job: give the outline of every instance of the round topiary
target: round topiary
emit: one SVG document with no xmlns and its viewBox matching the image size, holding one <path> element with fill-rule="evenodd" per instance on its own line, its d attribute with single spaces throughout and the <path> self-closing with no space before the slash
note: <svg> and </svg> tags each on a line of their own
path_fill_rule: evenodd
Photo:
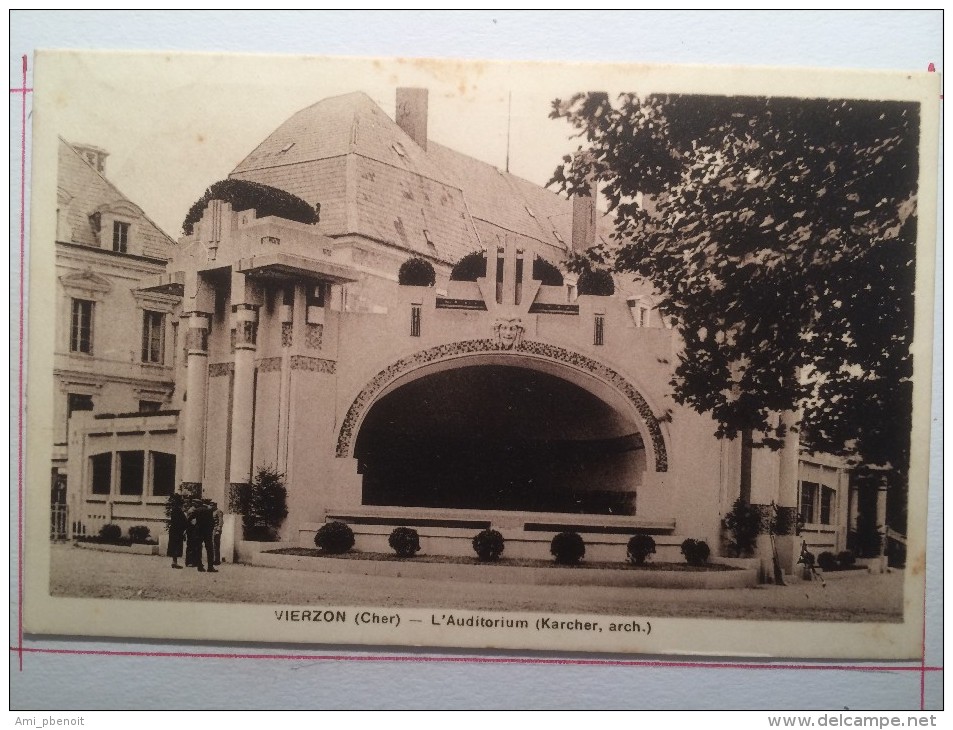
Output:
<svg viewBox="0 0 953 730">
<path fill-rule="evenodd" d="M 822 570 L 826 572 L 833 571 L 838 568 L 837 558 L 835 554 L 829 551 L 824 551 L 819 554 L 817 558 L 817 566 Z"/>
<path fill-rule="evenodd" d="M 585 544 L 583 539 L 577 532 L 564 532 L 556 534 L 551 543 L 550 551 L 557 563 L 569 565 L 577 564 L 585 555 Z"/>
<path fill-rule="evenodd" d="M 484 529 L 473 538 L 472 543 L 473 549 L 477 554 L 478 560 L 486 562 L 495 561 L 499 559 L 504 550 L 504 539 L 501 533 L 492 529 Z"/>
<path fill-rule="evenodd" d="M 424 286 L 431 287 L 435 285 L 436 279 L 435 271 L 431 263 L 424 259 L 418 257 L 414 257 L 406 260 L 400 267 L 398 274 L 398 284 L 406 286 Z"/>
<path fill-rule="evenodd" d="M 564 282 L 563 275 L 557 267 L 548 261 L 540 257 L 536 257 L 533 262 L 532 271 L 532 278 L 540 281 L 542 285 L 553 286 L 563 286 Z"/>
<path fill-rule="evenodd" d="M 689 538 L 684 541 L 681 546 L 681 551 L 686 560 L 689 565 L 700 566 L 706 564 L 710 556 L 710 548 L 706 542 Z"/>
<path fill-rule="evenodd" d="M 856 558 L 853 552 L 848 550 L 844 550 L 837 554 L 837 563 L 841 569 L 850 569 L 856 564 Z"/>
<path fill-rule="evenodd" d="M 354 546 L 355 540 L 353 530 L 343 522 L 334 521 L 324 524 L 317 532 L 314 539 L 316 547 L 329 554 L 342 554 L 348 551 Z"/>
<path fill-rule="evenodd" d="M 656 545 L 654 539 L 649 535 L 642 533 L 637 533 L 629 539 L 627 549 L 627 556 L 630 562 L 637 565 L 642 565 L 648 556 L 656 552 Z"/>
<path fill-rule="evenodd" d="M 475 282 L 479 278 L 485 277 L 487 268 L 486 257 L 485 253 L 477 251 L 465 255 L 452 267 L 450 278 L 451 281 L 468 281 Z"/>
<path fill-rule="evenodd" d="M 110 523 L 105 525 L 100 529 L 99 534 L 100 539 L 105 542 L 115 542 L 121 539 L 122 533 L 121 527 L 118 525 Z"/>
<path fill-rule="evenodd" d="M 584 271 L 579 275 L 577 283 L 577 290 L 579 295 L 611 296 L 615 291 L 614 281 L 610 272 L 601 270 L 588 270 Z"/>
<path fill-rule="evenodd" d="M 128 531 L 129 537 L 132 543 L 140 544 L 144 544 L 148 542 L 150 538 L 150 527 L 143 525 L 137 525 L 135 526 L 131 526 Z"/>
<path fill-rule="evenodd" d="M 395 552 L 398 557 L 406 558 L 413 557 L 420 549 L 420 544 L 419 535 L 417 531 L 411 528 L 403 527 L 397 527 L 391 533 L 388 540 L 388 544 Z"/>
</svg>

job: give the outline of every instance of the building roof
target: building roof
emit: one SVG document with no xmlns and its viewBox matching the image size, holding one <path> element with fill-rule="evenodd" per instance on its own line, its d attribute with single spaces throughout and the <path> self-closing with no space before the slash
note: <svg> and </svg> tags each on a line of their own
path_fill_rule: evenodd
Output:
<svg viewBox="0 0 953 730">
<path fill-rule="evenodd" d="M 129 252 L 151 258 L 166 260 L 170 258 L 175 241 L 161 230 L 139 207 L 123 194 L 66 141 L 60 138 L 58 153 L 58 206 L 67 205 L 66 230 L 57 232 L 69 243 L 75 243 L 98 248 L 100 244 L 89 217 L 104 208 L 122 208 L 135 217 L 137 238 Z"/>
<path fill-rule="evenodd" d="M 422 149 L 362 91 L 324 100 L 298 112 L 282 124 L 233 170 L 231 177 L 257 181 L 292 192 L 313 205 L 321 205 L 320 232 L 332 237 L 361 236 L 451 264 L 467 253 L 508 239 L 550 260 L 560 260 L 570 248 L 572 225 L 572 202 L 533 183 L 431 141 Z"/>
</svg>

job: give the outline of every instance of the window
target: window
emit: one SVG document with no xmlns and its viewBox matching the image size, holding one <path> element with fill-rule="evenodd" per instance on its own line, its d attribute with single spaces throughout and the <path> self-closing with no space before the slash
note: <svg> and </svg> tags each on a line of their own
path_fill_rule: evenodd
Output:
<svg viewBox="0 0 953 730">
<path fill-rule="evenodd" d="M 169 496 L 174 492 L 175 482 L 175 473 L 176 459 L 175 455 L 161 452 L 151 452 L 152 466 L 152 489 L 151 494 L 155 497 L 162 497 Z"/>
<path fill-rule="evenodd" d="M 122 451 L 117 453 L 119 458 L 119 495 L 134 496 L 141 496 L 143 491 L 144 463 L 144 451 Z"/>
<path fill-rule="evenodd" d="M 146 310 L 143 315 L 142 356 L 142 362 L 160 364 L 164 363 L 164 313 Z"/>
<path fill-rule="evenodd" d="M 70 339 L 70 351 L 79 353 L 92 354 L 93 318 L 94 302 L 80 299 L 72 299 L 72 305 Z"/>
<path fill-rule="evenodd" d="M 833 523 L 834 511 L 834 499 L 835 491 L 832 487 L 823 486 L 821 490 L 820 517 L 820 523 L 828 525 Z"/>
<path fill-rule="evenodd" d="M 162 406 L 162 403 L 158 401 L 140 400 L 138 409 L 140 413 L 154 413 L 160 411 Z"/>
<path fill-rule="evenodd" d="M 801 483 L 800 507 L 801 517 L 803 522 L 808 524 L 816 522 L 816 504 L 819 488 L 819 484 L 805 481 Z"/>
<path fill-rule="evenodd" d="M 594 345 L 600 346 L 604 344 L 604 315 L 600 314 L 596 314 L 594 322 Z"/>
<path fill-rule="evenodd" d="M 324 307 L 325 303 L 325 292 L 323 283 L 318 283 L 308 287 L 307 294 L 307 307 Z"/>
<path fill-rule="evenodd" d="M 421 333 L 421 305 L 411 305 L 411 336 L 415 337 L 419 337 Z"/>
<path fill-rule="evenodd" d="M 113 237 L 112 248 L 114 252 L 123 253 L 127 253 L 130 224 L 125 222 L 117 221 L 113 221 Z"/>
<path fill-rule="evenodd" d="M 81 411 L 92 411 L 94 407 L 93 400 L 91 395 L 81 394 L 69 393 L 67 397 L 68 398 L 67 407 L 67 420 L 71 417 L 74 412 Z"/>
<path fill-rule="evenodd" d="M 91 473 L 91 493 L 95 495 L 108 495 L 111 491 L 112 459 L 112 453 L 104 453 L 96 455 L 90 457 Z"/>
</svg>

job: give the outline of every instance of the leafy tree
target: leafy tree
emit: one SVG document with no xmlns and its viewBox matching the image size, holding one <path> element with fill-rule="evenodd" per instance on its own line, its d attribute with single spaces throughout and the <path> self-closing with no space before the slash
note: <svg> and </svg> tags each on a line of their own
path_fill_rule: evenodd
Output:
<svg viewBox="0 0 953 730">
<path fill-rule="evenodd" d="M 856 455 L 863 463 L 889 468 L 894 484 L 903 487 L 909 456 L 911 354 L 919 107 L 912 103 L 843 100 L 624 94 L 614 101 L 601 92 L 554 101 L 551 117 L 568 120 L 582 141 L 575 154 L 566 156 L 550 182 L 570 193 L 586 193 L 595 178 L 615 218 L 617 238 L 588 252 L 593 261 L 647 278 L 658 290 L 658 308 L 675 323 L 685 344 L 673 380 L 675 399 L 715 418 L 719 437 L 762 435 L 756 445 L 778 448 L 785 429 L 775 419 L 776 412 L 802 408 L 801 441 L 814 450 Z"/>
</svg>

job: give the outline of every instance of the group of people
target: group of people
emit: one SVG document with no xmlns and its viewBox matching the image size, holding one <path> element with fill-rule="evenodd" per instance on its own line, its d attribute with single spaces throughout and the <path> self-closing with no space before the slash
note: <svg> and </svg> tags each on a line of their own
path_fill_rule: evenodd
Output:
<svg viewBox="0 0 953 730">
<path fill-rule="evenodd" d="M 184 567 L 194 567 L 201 572 L 218 572 L 215 566 L 222 564 L 220 550 L 224 516 L 217 503 L 206 499 L 187 499 L 177 494 L 172 496 L 169 523 L 169 539 L 167 555 L 172 558 L 172 569 L 183 569 L 178 561 L 183 555 L 184 544 Z M 207 563 L 207 569 L 203 563 L 203 547 Z"/>
</svg>

